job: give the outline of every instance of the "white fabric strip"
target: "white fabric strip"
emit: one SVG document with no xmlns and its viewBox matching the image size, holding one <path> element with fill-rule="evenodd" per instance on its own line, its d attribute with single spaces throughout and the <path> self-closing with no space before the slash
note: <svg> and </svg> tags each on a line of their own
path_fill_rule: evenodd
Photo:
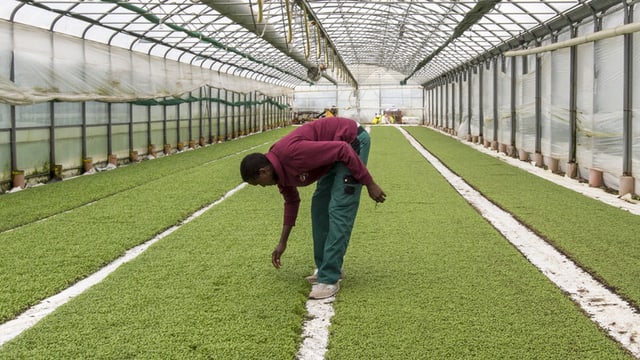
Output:
<svg viewBox="0 0 640 360">
<path fill-rule="evenodd" d="M 321 300 L 308 300 L 306 304 L 309 319 L 305 322 L 303 330 L 303 342 L 298 354 L 297 360 L 323 360 L 327 349 L 329 334 L 330 319 L 334 314 L 333 303 L 335 296 Z"/>
</svg>

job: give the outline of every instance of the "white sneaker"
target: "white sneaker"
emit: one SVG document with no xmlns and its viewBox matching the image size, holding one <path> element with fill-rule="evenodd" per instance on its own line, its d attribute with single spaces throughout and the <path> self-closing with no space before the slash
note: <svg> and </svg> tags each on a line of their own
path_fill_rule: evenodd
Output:
<svg viewBox="0 0 640 360">
<path fill-rule="evenodd" d="M 309 297 L 311 299 L 324 299 L 335 295 L 338 291 L 340 287 L 338 281 L 334 284 L 326 284 L 320 283 L 313 285 Z"/>
<path fill-rule="evenodd" d="M 305 277 L 305 278 L 309 283 L 313 284 L 317 284 L 318 282 L 317 273 L 318 275 L 318 269 L 316 268 L 313 273 L 312 275 Z M 344 270 L 342 270 L 340 279 L 338 281 L 344 280 L 346 276 Z"/>
</svg>

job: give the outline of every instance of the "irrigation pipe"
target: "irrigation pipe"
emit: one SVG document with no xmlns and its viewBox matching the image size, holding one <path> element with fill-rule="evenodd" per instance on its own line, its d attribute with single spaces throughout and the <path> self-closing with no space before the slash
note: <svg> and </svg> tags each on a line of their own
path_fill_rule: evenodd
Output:
<svg viewBox="0 0 640 360">
<path fill-rule="evenodd" d="M 122 256 L 79 282 L 57 294 L 43 300 L 38 304 L 32 307 L 14 319 L 0 325 L 0 347 L 34 325 L 61 306 L 103 280 L 122 265 L 136 258 L 154 244 L 200 216 L 213 207 L 230 197 L 248 184 L 243 182 L 214 202 L 198 210 L 180 223 L 171 227 L 155 237 L 142 244 L 130 249 Z"/>
<path fill-rule="evenodd" d="M 461 178 L 450 170 L 402 128 L 397 128 L 414 147 L 454 188 L 473 207 L 535 266 L 557 286 L 572 298 L 594 322 L 636 357 L 640 360 L 640 314 L 627 302 L 600 283 L 569 259 L 518 221 L 510 214 L 491 202 L 474 189 Z"/>
<path fill-rule="evenodd" d="M 285 4 L 287 13 L 287 21 L 288 27 L 287 25 L 288 30 L 287 35 L 287 44 L 291 44 L 293 36 L 292 21 L 291 9 L 290 7 L 289 0 L 285 0 Z"/>
<path fill-rule="evenodd" d="M 616 36 L 632 33 L 640 31 L 640 21 L 628 24 L 622 25 L 614 28 L 605 30 L 559 42 L 543 46 L 528 49 L 507 51 L 502 54 L 506 57 L 522 56 L 551 51 L 559 49 L 610 38 Z"/>
<path fill-rule="evenodd" d="M 304 56 L 305 54 L 305 59 L 308 59 L 310 55 L 310 34 L 309 22 L 307 16 L 307 12 L 306 7 L 303 7 L 304 24 L 305 30 L 305 34 L 306 38 Z"/>
<path fill-rule="evenodd" d="M 262 0 L 258 0 L 258 22 L 261 23 L 263 22 L 263 5 L 264 1 Z"/>
</svg>

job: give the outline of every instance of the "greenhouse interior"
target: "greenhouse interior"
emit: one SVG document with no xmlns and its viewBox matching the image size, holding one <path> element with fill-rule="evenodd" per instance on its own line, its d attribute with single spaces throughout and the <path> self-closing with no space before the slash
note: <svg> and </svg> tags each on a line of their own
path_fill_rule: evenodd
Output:
<svg viewBox="0 0 640 360">
<path fill-rule="evenodd" d="M 290 1 L 165 1 L 148 3 L 131 1 L 5 1 L 2 11 L 0 126 L 0 180 L 5 191 L 13 187 L 13 180 L 42 182 L 88 171 L 95 166 L 116 165 L 191 147 L 207 145 L 289 123 L 299 114 L 319 115 L 326 109 L 338 109 L 338 114 L 367 124 L 386 112 L 401 112 L 402 122 L 435 126 L 515 155 L 536 157 L 536 161 L 588 180 L 592 170 L 608 188 L 633 194 L 640 177 L 640 128 L 637 124 L 638 84 L 632 70 L 635 61 L 633 5 L 618 1 L 493 1 L 449 2 L 415 1 Z"/>
<path fill-rule="evenodd" d="M 113 0 L 2 0 L 0 8 L 0 217 L 1 270 L 0 327 L 0 358 L 326 358 L 340 359 L 495 358 L 640 358 L 638 215 L 640 173 L 640 23 L 634 20 L 636 0 Z M 442 204 L 428 196 L 442 184 L 430 183 L 441 176 L 417 155 L 427 149 L 451 171 L 558 250 L 624 302 L 631 312 L 615 321 L 610 314 L 601 322 L 575 298 L 583 291 L 551 286 L 536 276 L 565 270 L 530 270 L 518 261 L 491 260 L 502 265 L 512 284 L 472 285 L 476 289 L 505 286 L 514 302 L 536 299 L 538 312 L 525 315 L 505 305 L 505 316 L 475 312 L 453 315 L 441 304 L 439 321 L 429 318 L 424 299 L 410 305 L 416 312 L 397 324 L 383 316 L 386 310 L 357 297 L 347 287 L 375 270 L 355 259 L 353 281 L 348 269 L 324 349 L 300 350 L 310 335 L 304 335 L 305 284 L 284 291 L 288 272 L 264 267 L 246 279 L 281 284 L 259 294 L 287 309 L 274 327 L 263 326 L 271 309 L 256 294 L 246 295 L 225 266 L 207 274 L 222 277 L 208 286 L 234 288 L 239 305 L 262 308 L 263 313 L 224 307 L 232 320 L 212 311 L 212 320 L 195 315 L 204 305 L 189 305 L 203 295 L 197 289 L 181 301 L 181 324 L 198 317 L 187 329 L 154 322 L 164 305 L 136 328 L 130 320 L 141 314 L 104 300 L 127 292 L 116 287 L 145 266 L 131 262 L 130 271 L 91 289 L 23 333 L 3 332 L 35 306 L 86 278 L 132 249 L 160 236 L 155 249 L 173 235 L 162 232 L 179 223 L 184 234 L 192 226 L 232 240 L 243 229 L 260 238 L 259 227 L 278 226 L 279 217 L 268 222 L 258 214 L 271 199 L 279 205 L 268 211 L 280 214 L 282 199 L 246 195 L 244 210 L 240 204 L 224 212 L 225 224 L 207 227 L 190 217 L 241 182 L 237 169 L 244 151 L 267 151 L 272 143 L 296 128 L 332 117 L 353 119 L 372 134 L 370 169 L 389 196 L 388 204 L 363 206 L 358 219 L 372 226 L 419 226 L 414 222 L 449 221 L 468 242 L 496 231 L 485 222 L 472 230 L 462 231 L 482 210 L 467 212 L 454 195 Z M 552 182 L 569 182 L 597 199 L 593 205 L 538 184 L 539 177 L 523 173 L 548 173 Z M 409 275 L 423 270 L 420 244 L 405 243 L 406 258 L 379 261 L 392 269 L 413 258 Z M 272 240 L 252 258 L 243 257 L 261 246 L 219 245 L 253 265 L 271 252 Z M 117 319 L 77 322 L 82 313 L 93 316 L 118 308 L 122 313 L 118 332 L 107 325 Z M 531 296 L 510 286 L 529 277 L 541 295 Z M 457 245 L 441 245 L 442 256 L 422 255 L 438 263 Z M 456 282 L 480 273 L 477 268 L 441 281 Z M 220 260 L 238 272 L 252 273 L 251 266 Z M 194 267 L 204 250 L 195 250 L 177 268 L 191 262 Z M 470 299 L 466 292 L 451 289 L 443 298 Z M 139 236 L 118 227 L 126 223 L 147 232 Z M 419 227 L 415 241 L 440 230 Z M 606 196 L 627 205 L 598 207 Z M 137 283 L 136 293 L 160 291 L 158 283 L 147 288 Z M 146 265 L 172 268 L 149 254 Z M 566 338 L 560 329 L 568 327 L 585 337 Z M 125 212 L 131 199 L 148 207 Z M 195 275 L 188 280 L 172 278 L 176 285 L 204 280 Z M 494 254 L 521 248 L 506 242 Z M 488 292 L 479 308 L 497 301 Z M 403 287 L 396 297 L 417 298 Z M 111 245 L 83 244 L 94 237 Z M 426 203 L 442 209 L 425 215 Z M 401 232 L 384 234 L 404 243 Z M 391 304 L 399 317 L 408 309 Z M 358 327 L 357 322 L 387 324 Z M 480 254 L 475 246 L 460 250 Z M 456 335 L 442 330 L 458 327 Z M 375 278 L 386 279 L 382 269 Z"/>
</svg>

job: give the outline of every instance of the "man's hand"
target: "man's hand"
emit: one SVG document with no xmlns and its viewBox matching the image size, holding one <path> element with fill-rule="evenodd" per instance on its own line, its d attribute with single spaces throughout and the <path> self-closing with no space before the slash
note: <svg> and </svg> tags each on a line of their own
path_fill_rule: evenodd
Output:
<svg viewBox="0 0 640 360">
<path fill-rule="evenodd" d="M 281 263 L 280 259 L 281 255 L 285 252 L 286 248 L 286 243 L 280 242 L 276 247 L 272 253 L 272 263 L 274 267 L 278 269 L 281 267 Z"/>
<path fill-rule="evenodd" d="M 367 185 L 367 188 L 369 195 L 374 201 L 382 203 L 386 200 L 386 193 L 374 182 L 370 183 L 372 184 Z"/>
</svg>

